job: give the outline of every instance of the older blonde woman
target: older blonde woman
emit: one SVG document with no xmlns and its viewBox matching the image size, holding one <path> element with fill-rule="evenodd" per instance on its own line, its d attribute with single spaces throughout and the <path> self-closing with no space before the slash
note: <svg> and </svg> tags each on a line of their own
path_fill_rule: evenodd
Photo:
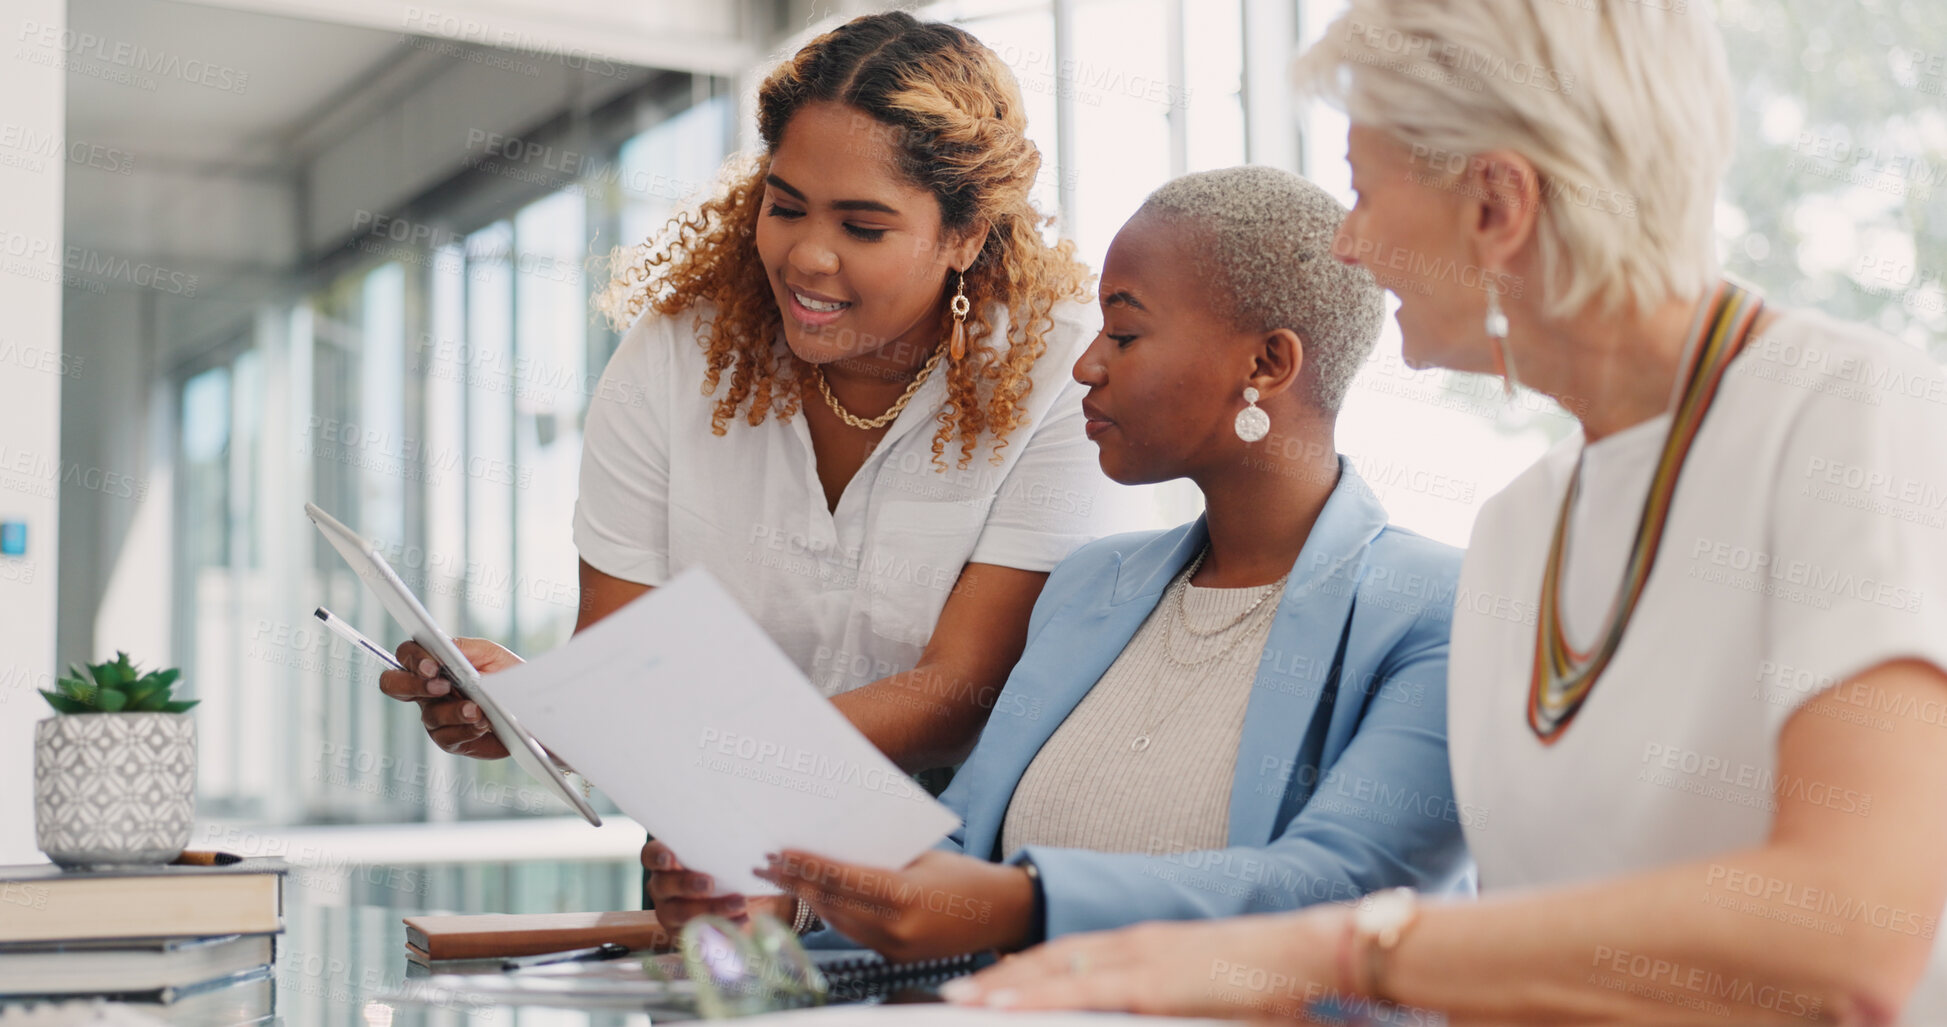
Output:
<svg viewBox="0 0 1947 1027">
<path fill-rule="evenodd" d="M 1465 831 L 1480 870 L 1481 902 L 1421 905 L 1408 893 L 1380 893 L 1354 907 L 1064 938 L 956 990 L 962 1001 L 1234 1015 L 1294 1015 L 1317 1005 L 1401 1004 L 1445 1011 L 1455 1022 L 1947 1022 L 1947 967 L 1934 937 L 1947 895 L 1947 744 L 1947 533 L 1936 519 L 1947 490 L 1947 382 L 1917 350 L 1812 313 L 1777 309 L 1722 279 L 1712 255 L 1712 206 L 1734 134 L 1721 40 L 1701 5 L 1535 0 L 1355 0 L 1302 67 L 1348 110 L 1356 206 L 1339 233 L 1340 257 L 1369 267 L 1397 293 L 1407 359 L 1464 371 L 1495 371 L 1557 398 L 1582 426 L 1483 509 L 1463 569 L 1450 656 L 1450 751 L 1457 798 L 1489 812 Z"/>
</svg>

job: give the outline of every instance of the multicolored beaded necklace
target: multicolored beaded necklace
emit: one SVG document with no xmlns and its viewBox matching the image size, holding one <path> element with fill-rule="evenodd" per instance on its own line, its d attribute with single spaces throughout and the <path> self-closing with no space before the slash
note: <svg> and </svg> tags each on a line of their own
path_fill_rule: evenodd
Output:
<svg viewBox="0 0 1947 1027">
<path fill-rule="evenodd" d="M 1579 493 L 1581 462 L 1579 457 L 1561 507 L 1543 575 L 1527 720 L 1542 743 L 1551 746 L 1571 724 L 1617 650 L 1645 587 L 1662 541 L 1679 476 L 1727 369 L 1746 343 L 1763 306 L 1763 299 L 1750 289 L 1721 281 L 1692 332 L 1688 348 L 1694 353 L 1642 511 L 1621 586 L 1592 651 L 1576 651 L 1566 640 L 1560 609 L 1560 591 L 1569 518 Z"/>
</svg>

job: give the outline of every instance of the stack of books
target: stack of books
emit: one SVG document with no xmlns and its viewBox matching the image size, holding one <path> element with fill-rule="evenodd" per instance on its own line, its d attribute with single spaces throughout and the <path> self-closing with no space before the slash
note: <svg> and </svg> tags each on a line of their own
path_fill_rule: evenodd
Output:
<svg viewBox="0 0 1947 1027">
<path fill-rule="evenodd" d="M 190 851 L 168 866 L 92 871 L 65 871 L 53 865 L 0 866 L 0 1007 L 97 999 L 134 1004 L 177 1024 L 223 1025 L 256 1023 L 273 1016 L 275 940 L 283 928 L 283 862 Z"/>
</svg>

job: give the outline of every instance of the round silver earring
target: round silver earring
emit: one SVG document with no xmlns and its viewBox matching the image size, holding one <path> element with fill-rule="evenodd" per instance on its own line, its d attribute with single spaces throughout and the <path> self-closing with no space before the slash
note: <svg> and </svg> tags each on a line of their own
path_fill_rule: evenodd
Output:
<svg viewBox="0 0 1947 1027">
<path fill-rule="evenodd" d="M 1270 427 L 1270 419 L 1267 413 L 1256 405 L 1260 395 L 1257 389 L 1247 386 L 1243 391 L 1247 406 L 1236 414 L 1234 425 L 1234 429 L 1239 438 L 1247 443 L 1253 443 L 1265 437 Z"/>
<path fill-rule="evenodd" d="M 1517 380 L 1511 349 L 1506 343 L 1509 332 L 1509 322 L 1495 291 L 1490 290 L 1487 295 L 1487 309 L 1484 326 L 1492 349 L 1496 372 L 1503 378 L 1505 396 L 1511 400 L 1515 395 Z"/>
</svg>

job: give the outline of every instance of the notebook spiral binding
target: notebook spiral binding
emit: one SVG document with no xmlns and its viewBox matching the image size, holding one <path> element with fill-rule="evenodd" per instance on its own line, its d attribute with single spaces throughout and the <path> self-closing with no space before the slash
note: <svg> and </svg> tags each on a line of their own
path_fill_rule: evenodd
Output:
<svg viewBox="0 0 1947 1027">
<path fill-rule="evenodd" d="M 909 988 L 926 988 L 982 969 L 998 961 L 994 952 L 988 951 L 905 963 L 892 963 L 876 956 L 825 959 L 813 958 L 828 984 L 830 998 L 839 1001 L 855 1001 Z"/>
</svg>

